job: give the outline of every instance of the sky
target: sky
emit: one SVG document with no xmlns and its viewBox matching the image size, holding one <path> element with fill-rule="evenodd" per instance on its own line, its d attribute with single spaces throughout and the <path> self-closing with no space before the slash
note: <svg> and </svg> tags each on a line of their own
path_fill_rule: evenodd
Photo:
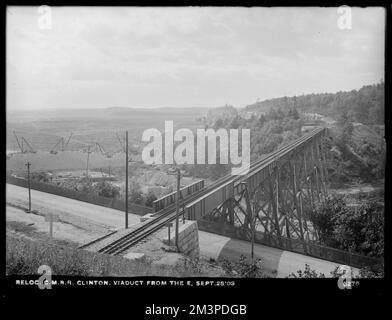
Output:
<svg viewBox="0 0 392 320">
<path fill-rule="evenodd" d="M 338 20 L 343 14 L 336 8 L 301 8 L 181 7 L 176 8 L 102 7 L 50 7 L 50 20 L 45 8 L 9 6 L 7 10 L 6 39 L 6 96 L 7 110 L 24 110 L 70 108 L 97 108 L 117 106 L 132 107 L 214 107 L 230 104 L 236 107 L 242 107 L 269 98 L 315 93 L 346 91 L 358 89 L 364 85 L 378 83 L 384 78 L 385 12 L 383 8 L 352 8 L 351 29 L 339 29 Z"/>
</svg>

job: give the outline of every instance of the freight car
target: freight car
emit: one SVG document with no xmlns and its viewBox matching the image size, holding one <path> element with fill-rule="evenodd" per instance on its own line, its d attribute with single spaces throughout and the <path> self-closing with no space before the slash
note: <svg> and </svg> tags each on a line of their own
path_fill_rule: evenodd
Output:
<svg viewBox="0 0 392 320">
<path fill-rule="evenodd" d="M 177 190 L 161 198 L 154 201 L 153 204 L 154 208 L 154 212 L 157 212 L 172 205 L 176 203 Z M 196 182 L 184 187 L 180 189 L 180 200 L 183 200 L 187 198 L 193 194 L 203 189 L 204 187 L 204 180 L 200 180 Z"/>
</svg>

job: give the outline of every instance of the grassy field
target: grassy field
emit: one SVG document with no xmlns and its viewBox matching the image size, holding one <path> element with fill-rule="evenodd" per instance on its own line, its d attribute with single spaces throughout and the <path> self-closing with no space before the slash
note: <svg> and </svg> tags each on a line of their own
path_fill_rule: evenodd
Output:
<svg viewBox="0 0 392 320">
<path fill-rule="evenodd" d="M 191 264 L 179 264 L 174 266 L 164 265 L 152 265 L 143 259 L 137 260 L 131 260 L 120 257 L 96 253 L 78 249 L 72 246 L 52 244 L 47 241 L 37 241 L 7 233 L 6 242 L 6 274 L 37 274 L 38 267 L 44 264 L 50 266 L 54 275 L 104 276 L 132 277 L 133 276 L 172 276 L 176 277 L 197 276 L 206 276 L 199 268 L 193 268 Z"/>
<path fill-rule="evenodd" d="M 49 151 L 61 137 L 67 138 L 73 131 L 73 135 L 68 146 L 68 150 L 78 150 L 84 145 L 97 142 L 101 144 L 105 150 L 113 152 L 121 148 L 116 135 L 124 136 L 127 129 L 129 133 L 130 145 L 140 143 L 142 134 L 145 129 L 151 128 L 164 129 L 164 120 L 173 120 L 175 129 L 182 128 L 194 129 L 202 125 L 196 120 L 207 111 L 203 108 L 190 108 L 184 109 L 176 108 L 143 109 L 131 108 L 104 108 L 93 110 L 70 110 L 44 111 L 34 112 L 30 111 L 24 112 L 17 112 L 7 115 L 7 149 L 14 150 L 19 150 L 13 130 L 19 138 L 23 136 L 31 145 L 33 149 Z"/>
</svg>

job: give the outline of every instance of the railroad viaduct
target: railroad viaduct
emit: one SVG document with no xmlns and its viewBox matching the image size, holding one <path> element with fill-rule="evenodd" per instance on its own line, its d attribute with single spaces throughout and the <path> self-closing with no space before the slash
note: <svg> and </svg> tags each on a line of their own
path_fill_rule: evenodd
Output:
<svg viewBox="0 0 392 320">
<path fill-rule="evenodd" d="M 292 251 L 344 264 L 360 267 L 379 262 L 374 259 L 319 245 L 319 236 L 311 221 L 311 214 L 316 206 L 324 202 L 328 195 L 328 175 L 326 164 L 328 160 L 328 145 L 329 136 L 326 128 L 317 127 L 299 138 L 251 163 L 249 171 L 245 174 L 234 176 L 230 174 L 205 187 L 203 179 L 180 189 L 180 215 L 189 220 L 197 220 L 199 229 L 245 240 L 253 240 L 257 243 Z M 154 202 L 155 213 L 150 218 L 136 226 L 121 231 L 109 239 L 103 239 L 102 244 L 96 250 L 103 253 L 120 254 L 148 236 L 161 229 L 176 218 L 176 191 Z M 91 244 L 85 244 L 84 249 Z"/>
</svg>

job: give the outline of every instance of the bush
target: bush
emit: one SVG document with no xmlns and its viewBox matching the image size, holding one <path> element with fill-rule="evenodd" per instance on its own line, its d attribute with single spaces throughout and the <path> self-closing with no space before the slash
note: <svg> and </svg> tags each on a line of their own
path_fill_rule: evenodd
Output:
<svg viewBox="0 0 392 320">
<path fill-rule="evenodd" d="M 356 207 L 348 207 L 342 197 L 330 197 L 326 201 L 317 207 L 315 211 L 311 213 L 310 219 L 319 237 L 320 244 L 334 247 L 338 249 L 344 250 L 373 257 L 383 257 L 384 253 L 384 213 L 383 206 L 375 201 L 371 200 Z"/>
<path fill-rule="evenodd" d="M 287 277 L 292 278 L 325 278 L 325 275 L 322 273 L 317 273 L 317 271 L 313 270 L 311 270 L 309 265 L 307 264 L 305 264 L 305 269 L 303 270 L 298 270 L 296 274 L 294 273 L 292 273 Z"/>
<path fill-rule="evenodd" d="M 99 181 L 94 187 L 94 192 L 100 196 L 101 196 L 109 198 L 118 198 L 120 194 L 120 188 L 114 185 L 109 182 L 105 181 Z"/>
<path fill-rule="evenodd" d="M 201 276 L 194 270 L 186 270 L 176 267 L 163 265 L 159 266 L 154 266 L 143 260 L 132 261 L 128 259 L 118 256 L 114 256 L 73 248 L 69 246 L 51 244 L 46 242 L 35 241 L 25 238 L 20 238 L 7 235 L 6 242 L 6 275 L 20 274 L 31 275 L 38 274 L 38 267 L 42 265 L 47 265 L 51 267 L 53 275 L 101 276 L 173 276 L 177 277 L 192 276 Z"/>
<path fill-rule="evenodd" d="M 225 271 L 228 276 L 232 277 L 253 278 L 264 278 L 268 276 L 264 271 L 261 264 L 261 259 L 257 259 L 251 262 L 248 262 L 246 257 L 242 254 L 238 262 L 231 262 L 225 259 L 222 263 L 222 267 Z"/>
<path fill-rule="evenodd" d="M 150 207 L 152 207 L 155 200 L 157 200 L 157 198 L 154 193 L 150 192 L 147 196 L 145 202 L 145 206 Z"/>
</svg>

